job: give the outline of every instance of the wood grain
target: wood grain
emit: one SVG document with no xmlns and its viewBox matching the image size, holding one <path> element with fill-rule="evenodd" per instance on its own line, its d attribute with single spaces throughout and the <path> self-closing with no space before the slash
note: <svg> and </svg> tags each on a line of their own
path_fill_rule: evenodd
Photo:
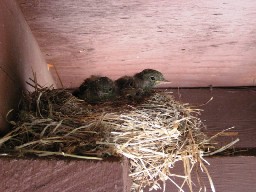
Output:
<svg viewBox="0 0 256 192">
<path fill-rule="evenodd" d="M 0 176 L 1 180 L 0 185 L 1 191 L 6 192 L 12 192 L 16 191 L 23 192 L 43 192 L 47 191 L 56 192 L 81 192 L 85 191 L 96 192 L 129 192 L 125 183 L 129 180 L 124 181 L 122 177 L 126 178 L 128 173 L 128 169 L 123 169 L 123 165 L 118 161 L 112 162 L 103 161 L 105 162 L 99 161 L 56 160 L 30 159 L 12 159 L 0 158 Z M 123 164 L 128 163 L 126 160 Z"/>
<path fill-rule="evenodd" d="M 145 68 L 154 68 L 162 71 L 171 84 L 165 86 L 180 87 L 199 87 L 211 85 L 216 86 L 232 86 L 255 85 L 256 79 L 256 15 L 256 1 L 252 0 L 239 1 L 225 0 L 191 0 L 181 1 L 177 0 L 171 1 L 166 0 L 156 1 L 152 0 L 146 1 L 141 0 L 119 1 L 112 0 L 108 1 L 102 0 L 97 1 L 79 0 L 74 1 L 62 0 L 53 0 L 36 1 L 18 0 L 27 21 L 38 41 L 47 62 L 56 66 L 65 87 L 76 87 L 87 77 L 91 75 L 107 75 L 114 79 L 126 74 L 130 75 Z M 58 80 L 54 70 L 51 70 L 57 82 Z"/>
<path fill-rule="evenodd" d="M 255 148 L 256 146 L 256 103 L 256 89 L 254 88 L 239 89 L 231 88 L 214 88 L 212 89 L 172 89 L 173 95 L 176 99 L 189 104 L 197 108 L 204 109 L 201 113 L 201 118 L 204 122 L 207 127 L 206 132 L 213 134 L 234 126 L 234 129 L 230 130 L 232 133 L 237 132 L 239 135 L 233 134 L 225 137 L 225 136 L 220 137 L 219 141 L 222 145 L 238 138 L 241 140 L 235 145 L 238 148 Z M 213 99 L 209 101 L 212 97 Z"/>
<path fill-rule="evenodd" d="M 256 173 L 256 157 L 246 157 L 240 156 L 242 157 L 227 157 L 209 158 L 205 159 L 211 164 L 208 166 L 206 166 L 213 181 L 215 188 L 217 192 L 244 192 L 242 191 L 250 192 L 254 192 L 256 188 L 256 181 L 255 177 Z M 201 173 L 201 170 L 199 170 L 200 176 L 202 181 L 206 187 L 206 191 L 212 192 L 211 190 L 207 176 L 205 173 Z M 169 180 L 167 183 L 166 191 L 172 191 L 177 192 L 179 191 Z M 184 175 L 182 166 L 178 165 L 176 166 L 172 173 L 180 174 Z M 199 191 L 199 185 L 194 174 L 192 178 L 196 185 L 192 187 L 194 191 Z M 183 182 L 178 179 L 173 180 L 179 184 Z M 190 191 L 186 186 L 184 189 L 185 192 Z M 162 190 L 158 190 L 158 192 L 162 192 Z M 149 190 L 144 190 L 147 191 Z"/>
<path fill-rule="evenodd" d="M 0 132 L 5 131 L 8 125 L 5 117 L 7 113 L 10 109 L 16 109 L 18 105 L 22 91 L 26 89 L 31 90 L 31 87 L 25 84 L 29 77 L 32 77 L 32 70 L 36 73 L 37 77 L 39 83 L 43 85 L 48 85 L 55 84 L 46 66 L 46 62 L 42 55 L 41 51 L 24 18 L 17 4 L 14 0 L 1 0 L 0 3 Z"/>
<path fill-rule="evenodd" d="M 102 192 L 106 192 L 110 191 L 117 192 L 129 192 L 129 186 L 126 181 L 128 173 L 127 162 L 122 164 L 126 164 L 126 169 L 122 168 L 121 162 L 98 162 L 70 160 L 55 160 L 33 159 L 10 159 L 0 158 L 0 186 L 2 191 L 7 192 L 19 191 L 21 192 L 29 191 L 42 192 L 46 191 L 63 192 L 79 192 L 83 191 Z M 255 177 L 256 173 L 255 165 L 256 166 L 255 157 L 249 157 L 242 156 L 238 157 L 225 157 L 205 158 L 210 164 L 207 168 L 215 185 L 216 191 L 227 192 L 239 192 L 243 191 L 250 192 L 254 192 L 256 187 Z M 211 191 L 209 185 L 206 174 L 202 173 L 201 172 L 200 177 L 207 189 L 207 191 Z M 182 168 L 181 164 L 176 164 L 174 169 L 172 169 L 172 173 L 177 174 L 183 174 Z M 178 189 L 168 180 L 166 191 L 178 191 Z M 199 187 L 194 174 L 192 179 L 195 182 L 194 191 L 198 191 Z M 179 184 L 183 181 L 172 178 Z M 184 191 L 189 191 L 186 187 Z"/>
</svg>

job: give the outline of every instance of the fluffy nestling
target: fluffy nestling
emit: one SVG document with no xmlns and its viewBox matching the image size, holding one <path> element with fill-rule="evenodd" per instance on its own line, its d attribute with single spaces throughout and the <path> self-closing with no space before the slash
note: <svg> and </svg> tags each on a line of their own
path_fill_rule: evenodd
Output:
<svg viewBox="0 0 256 192">
<path fill-rule="evenodd" d="M 136 84 L 136 86 L 142 89 L 147 92 L 148 91 L 152 90 L 156 85 L 162 82 L 166 81 L 164 78 L 162 73 L 156 70 L 152 69 L 145 69 L 139 73 L 135 74 L 134 77 Z"/>
<path fill-rule="evenodd" d="M 92 76 L 89 78 L 85 79 L 78 89 L 73 92 L 73 95 L 88 102 L 89 103 L 97 103 L 111 100 L 112 99 L 116 96 L 116 88 L 115 84 L 111 79 L 107 77 Z"/>
<path fill-rule="evenodd" d="M 140 99 L 144 94 L 149 92 L 153 89 L 155 85 L 159 84 L 161 82 L 166 81 L 164 78 L 162 73 L 156 70 L 152 69 L 144 69 L 144 70 L 139 73 L 138 73 L 133 76 L 124 76 L 116 80 L 115 83 L 117 87 L 118 91 L 118 93 L 122 96 L 135 99 Z"/>
</svg>

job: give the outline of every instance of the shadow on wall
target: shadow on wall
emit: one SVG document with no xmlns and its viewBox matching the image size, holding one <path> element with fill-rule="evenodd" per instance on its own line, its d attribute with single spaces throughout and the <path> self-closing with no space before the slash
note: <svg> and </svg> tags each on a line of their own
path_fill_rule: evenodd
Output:
<svg viewBox="0 0 256 192">
<path fill-rule="evenodd" d="M 33 78 L 33 70 L 36 74 L 38 82 L 42 85 L 55 85 L 50 73 L 47 68 L 46 62 L 41 53 L 40 49 L 17 4 L 15 0 L 1 0 L 0 3 L 0 133 L 5 133 L 8 129 L 8 124 L 6 120 L 6 115 L 9 110 L 17 108 L 20 97 L 23 90 L 32 90 L 26 83 L 29 77 Z"/>
</svg>

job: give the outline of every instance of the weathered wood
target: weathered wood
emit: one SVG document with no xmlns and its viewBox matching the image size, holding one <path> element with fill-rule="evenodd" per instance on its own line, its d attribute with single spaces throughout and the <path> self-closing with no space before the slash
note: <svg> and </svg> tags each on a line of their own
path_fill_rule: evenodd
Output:
<svg viewBox="0 0 256 192">
<path fill-rule="evenodd" d="M 47 85 L 55 84 L 47 68 L 45 60 L 42 55 L 37 43 L 34 38 L 17 4 L 14 0 L 1 0 L 0 3 L 0 132 L 6 130 L 7 124 L 5 118 L 8 111 L 13 108 L 17 108 L 18 103 L 23 90 L 26 88 L 29 89 L 29 86 L 25 84 L 29 77 L 32 77 L 32 70 L 36 73 L 37 77 L 39 83 L 43 85 Z"/>
<path fill-rule="evenodd" d="M 62 160 L 28 159 L 12 159 L 0 158 L 0 176 L 1 180 L 0 185 L 1 191 L 6 192 L 21 191 L 42 192 L 48 191 L 57 192 L 79 192 L 86 191 L 101 192 L 105 191 L 122 192 L 129 192 L 128 179 L 127 180 L 128 168 L 128 162 L 126 161 L 121 162 L 117 161 L 96 161 Z"/>
<path fill-rule="evenodd" d="M 98 75 L 106 75 L 115 79 L 126 74 L 133 74 L 145 68 L 153 68 L 163 71 L 168 80 L 172 81 L 171 87 L 198 87 L 211 85 L 218 86 L 232 86 L 255 85 L 256 79 L 256 53 L 256 16 L 256 0 L 239 1 L 227 0 L 190 0 L 182 1 L 176 0 L 172 1 L 166 0 L 159 1 L 151 0 L 147 1 L 141 0 L 122 1 L 108 0 L 92 1 L 78 0 L 74 1 L 64 0 L 53 0 L 36 1 L 18 0 L 27 21 L 37 39 L 48 62 L 56 66 L 65 87 L 76 87 L 87 77 L 93 74 Z M 55 74 L 55 80 L 58 80 Z"/>
<path fill-rule="evenodd" d="M 181 101 L 190 103 L 191 105 L 204 110 L 201 114 L 201 119 L 205 121 L 207 128 L 204 132 L 212 133 L 216 133 L 233 126 L 236 128 L 231 130 L 231 132 L 238 132 L 238 136 L 235 134 L 225 137 L 221 137 L 220 142 L 224 144 L 237 138 L 237 137 L 241 139 L 235 146 L 239 148 L 255 148 L 256 146 L 256 104 L 256 89 L 254 88 L 241 89 L 229 88 L 225 89 L 221 88 L 208 89 L 172 89 L 174 95 L 176 99 Z M 212 97 L 214 98 L 208 103 L 207 103 L 211 98 Z"/>
<path fill-rule="evenodd" d="M 128 170 L 127 167 L 127 162 L 123 162 L 123 166 L 120 162 L 101 162 L 93 161 L 61 160 L 27 159 L 9 159 L 1 158 L 0 161 L 0 184 L 1 190 L 5 192 L 20 191 L 36 191 L 34 192 L 54 191 L 58 192 L 61 191 L 70 192 L 91 191 L 96 192 L 109 191 L 124 192 L 129 191 L 129 183 L 127 179 Z M 256 173 L 255 165 L 256 166 L 255 157 L 227 157 L 205 158 L 210 164 L 207 168 L 215 185 L 216 191 L 227 192 L 239 192 L 243 191 L 250 192 L 254 192 L 256 187 L 255 177 Z M 206 174 L 202 173 L 199 175 L 207 188 L 207 191 L 211 191 Z M 178 191 L 178 189 L 168 180 L 166 191 Z M 182 171 L 182 166 L 177 164 L 174 170 L 171 171 L 176 174 L 184 174 Z M 194 191 L 198 191 L 198 185 L 194 174 L 193 181 L 197 184 L 194 187 Z M 176 178 L 173 180 L 179 184 L 183 181 Z M 184 191 L 189 191 L 186 187 Z"/>
<path fill-rule="evenodd" d="M 242 157 L 228 157 L 208 158 L 205 159 L 211 164 L 208 166 L 206 166 L 213 181 L 215 188 L 217 192 L 244 192 L 242 191 L 250 192 L 254 192 L 256 188 L 256 181 L 255 177 L 256 173 L 256 157 L 246 157 L 240 156 Z M 206 174 L 201 172 L 200 167 L 198 171 L 200 174 L 201 179 L 206 187 L 207 191 L 211 192 L 211 190 L 208 179 Z M 173 192 L 179 191 L 169 180 L 167 183 L 166 191 L 175 191 Z M 199 185 L 196 178 L 195 173 L 192 178 L 196 186 L 192 186 L 194 191 L 199 191 Z M 174 170 L 176 174 L 182 174 L 184 175 L 182 166 L 178 166 Z M 177 178 L 173 180 L 179 184 L 183 182 Z M 190 191 L 186 186 L 184 189 L 185 192 Z M 162 190 L 158 190 L 158 192 L 162 192 Z"/>
</svg>

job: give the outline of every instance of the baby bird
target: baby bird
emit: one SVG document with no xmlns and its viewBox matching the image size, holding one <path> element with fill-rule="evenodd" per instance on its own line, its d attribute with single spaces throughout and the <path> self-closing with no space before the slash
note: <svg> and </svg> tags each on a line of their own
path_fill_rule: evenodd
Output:
<svg viewBox="0 0 256 192">
<path fill-rule="evenodd" d="M 123 76 L 115 81 L 115 84 L 118 90 L 118 94 L 122 97 L 127 98 L 133 100 L 140 97 L 141 96 L 143 91 L 142 90 L 137 88 L 136 82 L 134 77 L 130 76 Z"/>
<path fill-rule="evenodd" d="M 84 80 L 84 81 L 77 90 L 73 92 L 73 95 L 88 102 L 89 103 L 97 103 L 111 100 L 112 99 L 116 96 L 116 89 L 115 84 L 112 80 L 107 77 L 91 76 L 91 77 Z"/>
<path fill-rule="evenodd" d="M 136 82 L 136 86 L 139 88 L 143 89 L 144 92 L 148 92 L 152 90 L 156 85 L 162 82 L 166 81 L 164 78 L 162 73 L 156 70 L 152 69 L 145 69 L 139 73 L 135 74 L 134 77 L 134 78 Z"/>
<path fill-rule="evenodd" d="M 124 76 L 116 80 L 115 83 L 118 89 L 119 94 L 122 96 L 135 99 L 139 99 L 146 93 L 150 92 L 154 87 L 156 85 L 161 82 L 166 81 L 163 76 L 161 72 L 151 69 L 144 69 L 142 72 L 138 73 L 133 76 Z"/>
<path fill-rule="evenodd" d="M 136 88 L 136 84 L 135 79 L 131 76 L 124 76 L 120 78 L 115 81 L 115 83 L 119 91 L 121 91 L 125 89 Z"/>
</svg>

